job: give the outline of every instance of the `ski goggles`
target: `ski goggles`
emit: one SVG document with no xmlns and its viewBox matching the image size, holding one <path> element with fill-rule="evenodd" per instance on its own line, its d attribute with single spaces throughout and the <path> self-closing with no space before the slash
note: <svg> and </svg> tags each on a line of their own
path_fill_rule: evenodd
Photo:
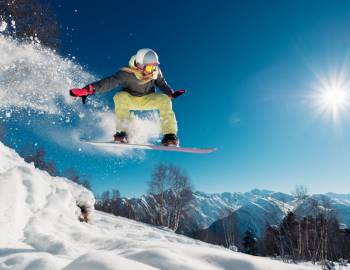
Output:
<svg viewBox="0 0 350 270">
<path fill-rule="evenodd" d="M 143 69 L 145 71 L 143 72 L 149 73 L 153 73 L 157 68 L 157 66 L 155 65 L 145 65 Z"/>
</svg>

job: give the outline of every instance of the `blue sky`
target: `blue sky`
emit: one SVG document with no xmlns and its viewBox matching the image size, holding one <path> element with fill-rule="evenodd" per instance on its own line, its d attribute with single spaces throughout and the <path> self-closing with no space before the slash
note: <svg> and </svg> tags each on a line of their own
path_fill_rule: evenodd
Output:
<svg viewBox="0 0 350 270">
<path fill-rule="evenodd" d="M 318 115 L 312 100 L 308 99 L 319 83 L 317 75 L 326 78 L 334 69 L 338 72 L 348 64 L 347 59 L 350 46 L 350 3 L 346 1 L 223 1 L 113 1 L 51 0 L 61 26 L 62 44 L 61 53 L 65 56 L 74 55 L 77 62 L 100 78 L 111 74 L 127 63 L 130 56 L 140 48 L 151 47 L 159 53 L 162 70 L 167 80 L 174 89 L 187 89 L 188 93 L 173 102 L 179 125 L 179 136 L 183 146 L 218 147 L 218 152 L 207 155 L 195 155 L 174 153 L 148 152 L 143 160 L 122 160 L 98 153 L 94 155 L 82 152 L 72 153 L 42 139 L 40 143 L 49 149 L 49 159 L 55 159 L 62 169 L 74 164 L 77 169 L 89 175 L 94 189 L 98 194 L 106 189 L 117 188 L 125 196 L 137 196 L 146 192 L 152 169 L 159 162 L 171 162 L 186 169 L 196 189 L 208 192 L 247 191 L 255 187 L 290 192 L 297 183 L 307 186 L 312 193 L 332 191 L 340 193 L 349 193 L 350 157 L 350 116 L 349 112 L 342 112 L 336 123 L 330 119 L 329 114 Z M 113 93 L 94 97 L 111 106 Z"/>
</svg>

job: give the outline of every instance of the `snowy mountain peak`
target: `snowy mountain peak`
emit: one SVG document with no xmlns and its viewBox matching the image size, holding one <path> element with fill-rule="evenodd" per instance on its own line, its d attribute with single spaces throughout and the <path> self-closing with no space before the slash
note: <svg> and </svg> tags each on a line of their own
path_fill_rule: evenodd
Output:
<svg viewBox="0 0 350 270">
<path fill-rule="evenodd" d="M 338 194 L 330 192 L 326 193 L 325 195 L 332 199 L 335 199 L 347 201 L 350 203 L 350 194 Z"/>
<path fill-rule="evenodd" d="M 255 188 L 256 189 L 253 189 L 249 192 L 244 193 L 247 195 L 253 194 L 252 195 L 264 196 L 268 196 L 272 194 L 273 193 L 275 192 L 273 191 L 263 189 L 259 189 Z"/>
</svg>

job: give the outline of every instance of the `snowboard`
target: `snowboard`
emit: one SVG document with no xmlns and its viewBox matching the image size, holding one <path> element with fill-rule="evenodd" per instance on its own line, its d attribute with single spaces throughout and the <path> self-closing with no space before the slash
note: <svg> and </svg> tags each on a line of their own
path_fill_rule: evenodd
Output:
<svg viewBox="0 0 350 270">
<path fill-rule="evenodd" d="M 81 139 L 81 141 L 82 141 L 89 144 L 97 146 L 103 146 L 114 147 L 132 149 L 154 150 L 161 151 L 170 151 L 188 153 L 201 154 L 205 154 L 210 153 L 216 151 L 216 148 L 200 148 L 184 147 L 170 146 L 166 146 L 150 144 L 143 144 L 121 143 L 117 143 L 113 141 L 92 141 Z"/>
</svg>

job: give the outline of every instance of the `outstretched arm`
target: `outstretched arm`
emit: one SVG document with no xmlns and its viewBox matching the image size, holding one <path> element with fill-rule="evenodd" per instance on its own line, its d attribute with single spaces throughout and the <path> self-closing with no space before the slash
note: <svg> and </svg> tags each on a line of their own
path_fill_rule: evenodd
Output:
<svg viewBox="0 0 350 270">
<path fill-rule="evenodd" d="M 186 91 L 182 89 L 181 90 L 173 91 L 173 90 L 167 83 L 163 76 L 161 71 L 159 69 L 159 74 L 156 81 L 157 88 L 158 86 L 160 90 L 171 98 L 176 98 L 185 93 Z"/>
<path fill-rule="evenodd" d="M 121 71 L 119 71 L 114 74 L 108 77 L 102 79 L 91 84 L 93 87 L 94 93 L 102 93 L 107 92 L 121 85 L 122 84 L 122 80 Z"/>
<path fill-rule="evenodd" d="M 70 95 L 76 97 L 81 97 L 82 99 L 83 104 L 85 104 L 86 100 L 87 97 L 97 92 L 97 93 L 101 93 L 109 91 L 114 88 L 122 84 L 122 77 L 120 71 L 119 71 L 114 74 L 101 80 L 95 82 L 85 86 L 86 87 L 80 88 L 75 88 L 70 90 Z"/>
<path fill-rule="evenodd" d="M 164 78 L 162 73 L 160 69 L 159 68 L 159 73 L 157 78 L 155 82 L 156 86 L 165 94 L 169 96 L 171 96 L 172 95 L 174 91 L 172 89 L 168 84 Z"/>
</svg>

